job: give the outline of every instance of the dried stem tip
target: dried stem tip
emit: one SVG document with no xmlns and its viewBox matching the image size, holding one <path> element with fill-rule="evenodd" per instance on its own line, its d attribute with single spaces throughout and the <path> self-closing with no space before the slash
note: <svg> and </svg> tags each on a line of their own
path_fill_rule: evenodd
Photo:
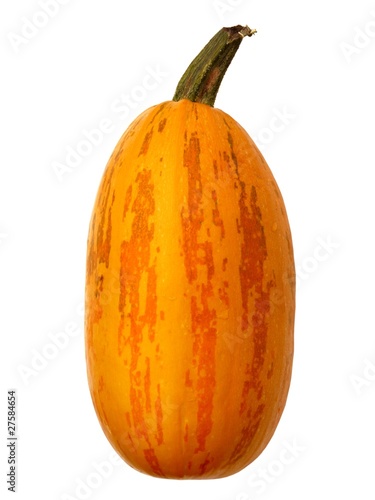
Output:
<svg viewBox="0 0 375 500">
<path fill-rule="evenodd" d="M 177 87 L 173 100 L 178 101 L 182 99 L 188 99 L 194 102 L 199 102 L 213 106 L 223 77 L 241 43 L 243 38 L 255 34 L 256 30 L 248 27 L 238 25 L 230 28 L 222 28 L 208 43 L 190 64 L 181 79 Z"/>
</svg>

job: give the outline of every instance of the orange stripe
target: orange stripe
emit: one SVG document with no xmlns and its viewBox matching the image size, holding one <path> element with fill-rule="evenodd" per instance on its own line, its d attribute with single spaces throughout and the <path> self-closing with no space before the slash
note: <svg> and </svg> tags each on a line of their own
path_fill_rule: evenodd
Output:
<svg viewBox="0 0 375 500">
<path fill-rule="evenodd" d="M 146 155 L 152 138 L 153 132 L 153 128 L 152 127 L 146 134 L 140 150 L 138 156 L 145 155 Z"/>
<path fill-rule="evenodd" d="M 157 429 L 156 438 L 158 445 L 160 445 L 164 442 L 163 431 L 163 416 L 162 405 L 160 388 L 160 384 L 157 384 L 157 392 L 158 394 L 155 403 L 156 425 Z"/>
<path fill-rule="evenodd" d="M 195 284 L 193 291 L 198 295 L 192 295 L 190 300 L 191 320 L 191 328 L 193 340 L 193 367 L 196 374 L 197 409 L 196 447 L 195 452 L 204 451 L 206 440 L 212 429 L 213 423 L 212 417 L 214 392 L 216 383 L 215 374 L 215 366 L 216 328 L 215 324 L 216 316 L 216 310 L 209 307 L 209 299 L 213 294 L 212 280 L 214 273 L 214 266 L 212 248 L 212 241 L 200 241 L 200 231 L 204 217 L 204 212 L 202 206 L 202 189 L 200 155 L 200 142 L 196 133 L 193 133 L 185 144 L 183 164 L 188 171 L 188 191 L 187 202 L 188 210 L 184 207 L 181 212 L 181 217 L 185 271 L 189 284 Z M 198 279 L 198 269 L 201 265 L 205 269 L 207 280 Z"/>
<path fill-rule="evenodd" d="M 259 400 L 262 395 L 263 385 L 260 377 L 264 362 L 267 343 L 267 335 L 268 331 L 267 316 L 269 309 L 270 288 L 275 285 L 272 280 L 267 282 L 264 290 L 264 267 L 267 256 L 267 248 L 262 219 L 261 209 L 257 204 L 257 194 L 255 186 L 251 186 L 249 197 L 245 184 L 240 178 L 237 159 L 234 149 L 234 141 L 229 131 L 228 140 L 231 150 L 231 158 L 234 164 L 240 188 L 239 208 L 240 216 L 237 223 L 238 231 L 242 234 L 241 257 L 239 268 L 239 272 L 242 301 L 242 323 L 241 328 L 244 336 L 251 335 L 251 341 L 254 351 L 251 364 L 247 362 L 243 376 L 242 396 L 239 410 L 239 414 L 246 414 L 248 424 L 243 427 L 240 440 L 236 443 L 229 462 L 234 463 L 238 457 L 242 455 L 249 446 L 260 424 L 265 404 L 259 403 L 255 408 L 249 395 L 251 390 L 255 391 Z M 254 296 L 255 312 L 249 307 L 250 296 Z"/>
<path fill-rule="evenodd" d="M 121 241 L 120 284 L 120 294 L 118 307 L 120 314 L 118 341 L 118 347 L 120 354 L 128 340 L 130 348 L 130 365 L 129 369 L 131 413 L 136 436 L 144 439 L 150 448 L 144 451 L 145 457 L 153 471 L 158 474 L 162 474 L 157 458 L 151 446 L 150 427 L 146 414 L 151 411 L 151 380 L 150 359 L 146 357 L 146 373 L 142 382 L 140 376 L 142 371 L 138 365 L 141 354 L 141 348 L 146 330 L 150 341 L 154 340 L 157 315 L 156 288 L 157 280 L 155 267 L 156 261 L 150 267 L 151 245 L 154 235 L 154 226 L 152 219 L 155 210 L 154 191 L 151 170 L 142 169 L 136 176 L 137 192 L 131 207 L 131 211 L 134 216 L 132 223 L 130 239 Z M 147 292 L 146 305 L 144 313 L 140 310 L 140 282 L 145 273 L 147 277 Z M 156 401 L 158 434 L 159 440 L 162 439 L 161 422 L 162 415 L 160 397 L 159 393 L 159 401 Z M 153 133 L 148 133 L 139 153 L 146 154 Z M 127 319 L 130 323 L 130 331 L 124 327 L 125 321 L 124 311 L 127 303 L 130 307 L 130 313 Z M 131 194 L 127 194 L 127 199 L 126 203 L 130 203 Z"/>
</svg>

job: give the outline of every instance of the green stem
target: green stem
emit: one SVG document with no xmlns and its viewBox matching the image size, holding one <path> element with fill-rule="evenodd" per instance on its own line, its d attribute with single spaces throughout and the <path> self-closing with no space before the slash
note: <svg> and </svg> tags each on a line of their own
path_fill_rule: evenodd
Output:
<svg viewBox="0 0 375 500">
<path fill-rule="evenodd" d="M 223 77 L 241 43 L 242 39 L 246 36 L 252 36 L 256 31 L 246 26 L 244 27 L 239 25 L 228 28 L 222 28 L 207 44 L 191 63 L 185 72 L 177 86 L 173 100 L 178 101 L 182 99 L 188 99 L 192 101 L 206 104 L 213 106 Z"/>
</svg>

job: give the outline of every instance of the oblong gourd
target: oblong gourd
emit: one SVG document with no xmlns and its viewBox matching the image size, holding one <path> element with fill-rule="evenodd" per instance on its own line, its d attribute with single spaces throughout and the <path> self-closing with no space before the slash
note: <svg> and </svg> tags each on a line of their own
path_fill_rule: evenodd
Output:
<svg viewBox="0 0 375 500">
<path fill-rule="evenodd" d="M 212 106 L 212 97 L 205 101 L 212 90 L 215 96 L 224 71 L 221 51 L 211 66 L 210 75 L 201 76 L 192 98 L 191 76 L 185 75 L 176 100 L 164 102 L 145 111 L 131 124 L 118 143 L 107 165 L 95 203 L 88 238 L 85 333 L 88 380 L 94 406 L 105 435 L 122 458 L 135 469 L 153 476 L 169 478 L 219 478 L 238 472 L 258 457 L 272 437 L 284 408 L 291 378 L 295 300 L 293 249 L 289 225 L 282 197 L 269 167 L 246 131 L 229 115 Z M 224 46 L 240 42 L 247 28 L 236 27 L 218 32 L 227 38 Z M 204 50 L 212 56 L 209 43 Z"/>
</svg>

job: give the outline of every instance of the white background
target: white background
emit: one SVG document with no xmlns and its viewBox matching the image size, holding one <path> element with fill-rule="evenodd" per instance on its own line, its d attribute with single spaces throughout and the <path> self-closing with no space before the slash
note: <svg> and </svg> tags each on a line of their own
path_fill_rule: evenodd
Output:
<svg viewBox="0 0 375 500">
<path fill-rule="evenodd" d="M 7 449 L 6 445 L 7 389 L 18 389 L 18 498 L 46 500 L 147 498 L 241 500 L 258 499 L 374 498 L 375 430 L 375 361 L 374 314 L 375 244 L 374 231 L 375 3 L 362 0 L 283 0 L 222 0 L 156 1 L 74 0 L 56 3 L 54 16 L 40 15 L 42 1 L 1 2 L 1 170 L 0 189 L 1 419 L 1 495 L 6 494 Z M 257 36 L 245 39 L 224 79 L 216 104 L 243 125 L 259 145 L 283 192 L 293 233 L 298 280 L 295 363 L 290 393 L 282 420 L 269 446 L 253 464 L 230 478 L 207 481 L 170 481 L 146 477 L 120 461 L 110 466 L 103 464 L 113 459 L 112 449 L 101 431 L 92 406 L 86 380 L 83 338 L 83 313 L 86 242 L 89 221 L 96 191 L 109 155 L 123 131 L 143 109 L 172 97 L 177 81 L 194 56 L 221 27 L 247 23 L 258 30 Z M 77 149 L 86 132 L 98 128 L 104 119 L 111 127 L 75 168 L 59 177 L 52 165 L 66 162 L 68 148 Z M 149 68 L 160 74 L 153 90 L 141 89 Z M 130 96 L 132 108 L 116 108 L 122 94 Z"/>
</svg>

